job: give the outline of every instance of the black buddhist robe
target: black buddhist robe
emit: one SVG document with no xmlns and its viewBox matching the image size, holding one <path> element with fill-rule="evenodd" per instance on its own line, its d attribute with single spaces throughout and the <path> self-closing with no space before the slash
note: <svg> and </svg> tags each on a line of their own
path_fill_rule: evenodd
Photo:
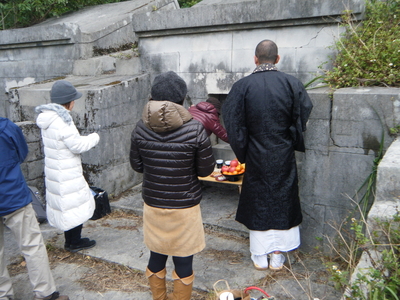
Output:
<svg viewBox="0 0 400 300">
<path fill-rule="evenodd" d="M 279 71 L 266 68 L 257 68 L 255 73 L 241 79 L 234 84 L 225 101 L 222 108 L 222 115 L 232 149 L 240 162 L 246 164 L 246 171 L 244 175 L 242 189 L 236 216 L 236 220 L 245 225 L 248 229 L 264 231 L 272 229 L 286 230 L 298 225 L 302 222 L 302 216 L 298 188 L 298 179 L 295 155 L 293 128 L 297 128 L 301 134 L 305 130 L 307 121 L 313 106 L 303 85 L 297 78 Z"/>
</svg>

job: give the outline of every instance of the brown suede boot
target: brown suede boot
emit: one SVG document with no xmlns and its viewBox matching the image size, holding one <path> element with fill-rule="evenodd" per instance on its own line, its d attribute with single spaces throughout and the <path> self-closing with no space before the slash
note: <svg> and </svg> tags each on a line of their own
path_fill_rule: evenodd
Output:
<svg viewBox="0 0 400 300">
<path fill-rule="evenodd" d="M 148 278 L 153 298 L 153 300 L 167 300 L 166 283 L 166 268 L 156 273 L 151 272 L 147 267 L 146 270 L 146 277 Z"/>
<path fill-rule="evenodd" d="M 194 278 L 194 273 L 190 276 L 183 278 L 179 278 L 175 271 L 173 271 L 172 277 L 174 281 L 174 288 L 173 293 L 168 295 L 168 299 L 171 300 L 189 300 L 191 299 L 192 289 Z"/>
</svg>

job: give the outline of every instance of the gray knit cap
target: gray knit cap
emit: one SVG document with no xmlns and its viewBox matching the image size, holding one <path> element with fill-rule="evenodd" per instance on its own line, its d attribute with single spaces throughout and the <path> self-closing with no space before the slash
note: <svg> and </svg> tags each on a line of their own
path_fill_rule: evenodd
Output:
<svg viewBox="0 0 400 300">
<path fill-rule="evenodd" d="M 51 89 L 50 96 L 52 104 L 53 103 L 61 104 L 65 104 L 82 97 L 82 93 L 78 92 L 75 88 L 70 82 L 63 80 L 59 80 L 54 83 Z"/>
<path fill-rule="evenodd" d="M 151 90 L 151 96 L 153 100 L 165 100 L 180 104 L 182 104 L 185 97 L 187 93 L 187 86 L 184 80 L 173 71 L 170 71 L 156 76 L 153 83 Z"/>
</svg>

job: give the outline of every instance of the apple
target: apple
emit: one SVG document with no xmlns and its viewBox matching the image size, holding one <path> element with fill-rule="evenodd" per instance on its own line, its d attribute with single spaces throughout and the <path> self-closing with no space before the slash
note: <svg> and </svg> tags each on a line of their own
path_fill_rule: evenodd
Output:
<svg viewBox="0 0 400 300">
<path fill-rule="evenodd" d="M 231 167 L 237 167 L 239 164 L 240 163 L 236 160 L 232 160 L 230 164 Z"/>
<path fill-rule="evenodd" d="M 229 166 L 224 166 L 226 165 L 222 166 L 221 170 L 223 173 L 228 172 L 229 168 Z"/>
<path fill-rule="evenodd" d="M 234 173 L 232 172 L 236 171 L 236 167 L 230 166 L 228 172 Z"/>
</svg>

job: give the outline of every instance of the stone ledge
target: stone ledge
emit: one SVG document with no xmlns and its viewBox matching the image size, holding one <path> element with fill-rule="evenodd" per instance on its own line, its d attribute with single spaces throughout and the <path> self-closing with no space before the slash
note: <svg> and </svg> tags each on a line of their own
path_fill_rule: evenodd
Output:
<svg viewBox="0 0 400 300">
<path fill-rule="evenodd" d="M 363 1 L 357 0 L 350 0 L 346 8 L 341 2 L 331 1 L 323 1 L 318 3 L 308 0 L 301 1 L 287 0 L 272 0 L 270 1 L 248 1 L 237 3 L 220 3 L 193 7 L 185 9 L 162 11 L 158 11 L 136 14 L 132 21 L 135 32 L 140 37 L 157 36 L 177 34 L 182 34 L 231 30 L 241 30 L 259 28 L 330 23 L 337 23 L 344 10 L 352 9 L 355 19 L 360 19 L 364 8 Z"/>
<path fill-rule="evenodd" d="M 32 47 L 39 46 L 52 46 L 62 44 L 73 44 L 78 35 L 80 37 L 80 31 L 77 25 L 69 23 L 65 23 L 63 24 L 58 24 L 51 26 L 51 30 L 39 30 L 39 27 L 33 27 L 0 31 L 0 50 Z"/>
</svg>

